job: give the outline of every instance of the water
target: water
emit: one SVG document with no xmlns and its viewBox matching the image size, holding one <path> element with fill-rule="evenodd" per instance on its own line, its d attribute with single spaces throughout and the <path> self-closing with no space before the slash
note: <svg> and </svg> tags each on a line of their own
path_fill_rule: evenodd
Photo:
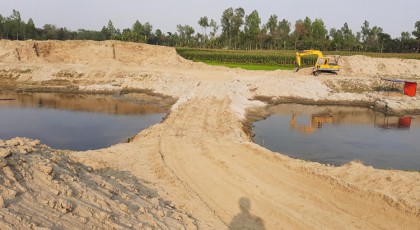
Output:
<svg viewBox="0 0 420 230">
<path fill-rule="evenodd" d="M 0 139 L 10 139 L 16 137 L 25 137 L 42 140 L 41 142 L 54 148 L 76 150 L 85 150 L 103 148 L 125 141 L 142 130 L 160 122 L 165 115 L 168 106 L 158 104 L 149 100 L 144 100 L 141 94 L 138 99 L 117 98 L 112 96 L 57 94 L 47 94 L 43 93 L 23 94 L 1 92 L 0 97 Z"/>
<path fill-rule="evenodd" d="M 420 171 L 420 116 L 406 116 L 402 117 L 390 116 L 364 108 L 337 106 L 314 106 L 293 104 L 277 105 L 269 109 L 271 116 L 266 119 L 254 122 L 254 141 L 259 144 L 271 150 L 282 153 L 295 158 L 335 165 L 341 165 L 353 160 L 359 160 L 376 168 L 411 170 Z"/>
</svg>

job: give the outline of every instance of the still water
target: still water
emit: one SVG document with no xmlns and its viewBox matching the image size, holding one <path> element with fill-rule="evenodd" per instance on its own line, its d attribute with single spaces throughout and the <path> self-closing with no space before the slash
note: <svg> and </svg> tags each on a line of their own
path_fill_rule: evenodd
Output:
<svg viewBox="0 0 420 230">
<path fill-rule="evenodd" d="M 129 138 L 146 128 L 161 121 L 169 106 L 156 103 L 157 99 L 151 102 L 149 97 L 140 97 L 136 99 L 120 98 L 102 95 L 81 95 L 41 93 L 21 94 L 0 92 L 0 139 L 10 139 L 16 137 L 26 137 L 39 140 L 43 143 L 55 148 L 77 150 L 84 150 L 108 147 L 114 144 L 124 142 Z"/>
<path fill-rule="evenodd" d="M 353 160 L 360 160 L 366 165 L 370 165 L 376 168 L 411 170 L 420 171 L 420 116 L 389 116 L 371 110 L 367 108 L 336 106 L 316 106 L 293 104 L 284 104 L 269 108 L 270 116 L 266 119 L 255 122 L 253 130 L 255 134 L 253 141 L 271 150 L 282 153 L 295 158 L 335 165 L 341 165 Z"/>
</svg>

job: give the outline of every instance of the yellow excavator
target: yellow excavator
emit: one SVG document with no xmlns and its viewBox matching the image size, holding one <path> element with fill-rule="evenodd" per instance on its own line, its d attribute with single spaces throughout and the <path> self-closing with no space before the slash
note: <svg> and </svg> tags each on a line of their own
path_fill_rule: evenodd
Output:
<svg viewBox="0 0 420 230">
<path fill-rule="evenodd" d="M 338 70 L 339 72 L 339 67 L 338 63 L 339 59 L 339 56 L 333 56 L 327 57 L 323 55 L 321 51 L 317 50 L 302 50 L 304 51 L 300 51 L 296 52 L 296 61 L 297 65 L 295 69 L 295 73 L 296 72 L 301 68 L 301 57 L 306 56 L 312 55 L 316 55 L 317 56 L 317 60 L 313 69 L 313 74 L 316 76 L 320 74 L 322 72 L 327 72 L 337 74 Z"/>
</svg>

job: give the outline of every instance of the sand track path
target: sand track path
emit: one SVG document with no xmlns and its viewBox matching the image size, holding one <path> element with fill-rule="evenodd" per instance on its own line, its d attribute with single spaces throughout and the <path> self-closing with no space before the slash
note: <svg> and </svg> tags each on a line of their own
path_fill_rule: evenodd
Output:
<svg viewBox="0 0 420 230">
<path fill-rule="evenodd" d="M 139 134 L 130 145 L 136 145 L 143 154 L 131 151 L 123 156 L 118 167 L 132 172 L 139 177 L 151 181 L 159 186 L 165 185 L 165 198 L 178 202 L 196 218 L 200 221 L 200 227 L 204 229 L 218 229 L 239 226 L 244 223 L 257 229 L 341 229 L 345 228 L 378 229 L 417 229 L 419 217 L 409 209 L 387 202 L 381 194 L 370 193 L 354 187 L 349 187 L 334 179 L 317 174 L 316 169 L 301 167 L 305 163 L 292 160 L 273 153 L 249 141 L 249 137 L 243 132 L 241 119 L 232 109 L 232 93 L 225 89 L 232 81 L 217 81 L 212 83 L 203 82 L 194 90 L 186 101 L 176 107 L 163 122 Z M 99 159 L 109 159 L 108 163 L 115 164 L 113 152 L 122 152 L 118 148 L 128 149 L 122 144 L 101 152 Z M 247 199 L 250 205 L 247 215 L 256 221 L 238 223 L 235 217 L 244 213 L 239 206 Z M 83 157 L 98 158 L 98 154 L 94 153 Z M 226 92 L 224 96 L 219 91 Z M 126 161 L 133 162 L 127 165 Z"/>
</svg>

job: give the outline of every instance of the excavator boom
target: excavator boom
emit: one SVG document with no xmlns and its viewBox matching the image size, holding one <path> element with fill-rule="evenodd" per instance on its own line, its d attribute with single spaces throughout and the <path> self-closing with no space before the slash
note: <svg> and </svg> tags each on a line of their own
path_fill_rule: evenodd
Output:
<svg viewBox="0 0 420 230">
<path fill-rule="evenodd" d="M 321 51 L 317 50 L 302 50 L 304 51 L 300 51 L 296 52 L 296 60 L 299 67 L 301 66 L 301 57 L 304 56 L 313 55 L 317 55 L 318 58 L 323 57 L 324 57 Z"/>
</svg>

